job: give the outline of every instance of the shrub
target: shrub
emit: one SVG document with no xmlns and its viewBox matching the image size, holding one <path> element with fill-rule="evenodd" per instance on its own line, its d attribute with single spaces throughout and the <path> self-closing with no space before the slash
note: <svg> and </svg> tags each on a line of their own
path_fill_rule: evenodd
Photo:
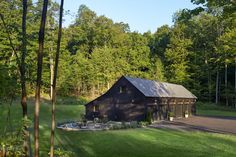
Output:
<svg viewBox="0 0 236 157">
<path fill-rule="evenodd" d="M 138 124 L 139 127 L 145 127 L 149 125 L 150 124 L 146 121 L 140 121 Z"/>
<path fill-rule="evenodd" d="M 116 122 L 108 121 L 110 122 L 106 123 L 107 127 L 111 130 L 126 129 L 132 128 L 136 128 L 139 127 L 138 122 L 137 121 L 125 122 L 126 121 L 120 122 Z"/>
<path fill-rule="evenodd" d="M 94 123 L 99 123 L 100 121 L 100 119 L 98 118 L 94 118 Z"/>
<path fill-rule="evenodd" d="M 80 118 L 84 126 L 85 124 L 86 126 L 87 120 L 85 116 L 85 114 L 81 114 Z"/>
<path fill-rule="evenodd" d="M 4 156 L 24 156 L 23 147 L 22 148 L 23 142 L 22 134 L 20 137 L 19 134 L 16 132 L 8 134 L 7 134 L 3 137 L 0 138 L 1 143 L 0 144 L 0 157 L 1 155 Z"/>
<path fill-rule="evenodd" d="M 131 121 L 130 123 L 130 127 L 133 128 L 137 128 L 138 126 L 138 122 L 136 121 Z"/>
<path fill-rule="evenodd" d="M 150 111 L 148 111 L 146 116 L 146 120 L 150 125 L 152 122 L 152 116 Z"/>
<path fill-rule="evenodd" d="M 107 123 L 109 121 L 107 115 L 103 115 L 99 117 L 101 118 L 100 119 L 102 123 Z"/>
<path fill-rule="evenodd" d="M 63 149 L 58 148 L 54 150 L 54 157 L 70 157 L 74 156 L 74 153 L 70 151 L 63 150 Z M 50 156 L 50 153 L 49 154 Z"/>
<path fill-rule="evenodd" d="M 168 112 L 168 117 L 174 117 L 174 112 Z"/>
<path fill-rule="evenodd" d="M 31 121 L 28 119 L 22 119 L 20 128 L 17 130 L 16 131 L 3 133 L 5 135 L 1 136 L 0 137 L 0 157 L 3 156 L 12 156 L 16 157 L 25 156 L 23 148 L 23 141 L 26 137 L 27 138 L 25 134 L 25 127 L 29 128 L 31 124 Z"/>
<path fill-rule="evenodd" d="M 131 123 L 129 122 L 124 122 L 124 128 L 126 129 L 131 128 Z"/>
</svg>

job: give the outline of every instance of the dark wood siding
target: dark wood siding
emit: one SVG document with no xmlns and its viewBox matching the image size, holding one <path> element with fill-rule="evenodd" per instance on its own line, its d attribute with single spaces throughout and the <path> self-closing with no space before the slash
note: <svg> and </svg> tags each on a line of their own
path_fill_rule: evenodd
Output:
<svg viewBox="0 0 236 157">
<path fill-rule="evenodd" d="M 99 114 L 98 114 L 100 118 L 107 117 L 108 117 L 109 120 L 122 121 L 143 120 L 145 117 L 145 99 L 144 95 L 140 92 L 131 84 L 124 78 L 122 78 L 116 82 L 107 93 L 98 98 L 86 105 L 86 117 L 89 119 L 93 119 L 95 114 L 97 114 L 93 112 L 93 106 L 95 105 L 99 105 Z M 120 87 L 121 89 L 121 87 L 126 89 L 121 92 Z"/>
<path fill-rule="evenodd" d="M 188 111 L 189 115 L 195 114 L 194 113 L 194 105 L 195 99 L 190 99 L 184 98 L 186 99 L 174 98 L 152 98 L 150 97 L 146 99 L 146 101 L 148 106 L 148 110 L 153 116 L 153 120 L 160 120 L 167 119 L 168 112 L 173 112 L 175 117 L 175 118 L 184 117 L 185 111 Z"/>
<path fill-rule="evenodd" d="M 131 121 L 135 120 L 140 121 L 145 119 L 147 112 L 151 112 L 154 121 L 159 120 L 167 119 L 168 112 L 173 112 L 176 118 L 184 116 L 185 111 L 188 111 L 190 115 L 194 114 L 196 110 L 194 104 L 197 99 L 178 98 L 150 97 L 146 97 L 134 86 L 125 78 L 123 77 L 117 81 L 106 93 L 86 105 L 86 118 L 91 120 L 97 117 L 102 118 L 106 117 L 110 120 L 119 121 Z M 97 111 L 94 112 L 94 106 L 99 106 Z"/>
</svg>

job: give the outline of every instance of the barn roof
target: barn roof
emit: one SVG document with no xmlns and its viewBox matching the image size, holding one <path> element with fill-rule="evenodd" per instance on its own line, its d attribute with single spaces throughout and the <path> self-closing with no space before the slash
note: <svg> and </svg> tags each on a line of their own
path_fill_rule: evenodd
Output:
<svg viewBox="0 0 236 157">
<path fill-rule="evenodd" d="M 138 78 L 134 78 L 126 76 L 123 76 L 132 84 L 141 92 L 147 97 L 165 97 L 184 98 L 197 98 L 196 96 L 191 93 L 191 92 L 181 85 L 173 84 L 172 83 L 158 82 L 155 81 Z"/>
</svg>

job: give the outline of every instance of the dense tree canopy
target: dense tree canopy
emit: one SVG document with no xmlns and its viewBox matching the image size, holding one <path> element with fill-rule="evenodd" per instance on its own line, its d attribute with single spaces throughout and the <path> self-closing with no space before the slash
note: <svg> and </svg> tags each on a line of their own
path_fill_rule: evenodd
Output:
<svg viewBox="0 0 236 157">
<path fill-rule="evenodd" d="M 130 31 L 128 23 L 117 23 L 104 16 L 99 16 L 85 5 L 80 6 L 73 24 L 63 29 L 63 35 L 61 46 L 61 54 L 58 77 L 58 94 L 63 95 L 71 95 L 87 97 L 88 98 L 95 97 L 103 93 L 120 77 L 124 75 L 183 84 L 188 88 L 202 100 L 214 101 L 217 97 L 223 104 L 227 98 L 231 106 L 235 105 L 235 81 L 236 51 L 235 47 L 236 43 L 236 16 L 235 1 L 224 0 L 220 1 L 208 0 L 190 0 L 195 4 L 200 6 L 192 10 L 186 9 L 178 11 L 174 15 L 174 22 L 173 26 L 169 26 L 165 25 L 159 28 L 154 33 L 148 32 L 142 34 L 137 32 Z M 20 82 L 19 71 L 17 67 L 17 54 L 20 55 L 21 45 L 21 34 L 20 30 L 21 24 L 21 18 L 18 14 L 22 14 L 21 1 L 17 0 L 10 0 L 1 2 L 0 37 L 0 82 L 1 98 L 7 97 L 11 93 L 15 94 L 19 93 Z M 34 91 L 36 76 L 36 65 L 37 39 L 42 2 L 33 3 L 29 0 L 27 19 L 27 52 L 25 64 L 26 64 L 26 82 L 29 93 L 33 93 Z M 58 12 L 58 4 L 49 0 L 46 34 L 45 39 L 45 48 L 43 70 L 43 91 L 49 94 L 50 86 L 50 55 L 54 56 L 55 50 L 56 36 L 58 20 L 55 16 Z"/>
</svg>

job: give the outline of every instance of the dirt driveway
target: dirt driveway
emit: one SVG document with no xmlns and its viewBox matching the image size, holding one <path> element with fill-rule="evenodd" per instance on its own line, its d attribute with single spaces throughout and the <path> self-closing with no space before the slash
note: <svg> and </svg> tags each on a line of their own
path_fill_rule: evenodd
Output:
<svg viewBox="0 0 236 157">
<path fill-rule="evenodd" d="M 195 116 L 191 116 L 193 117 L 176 119 L 172 122 L 168 121 L 163 121 L 152 124 L 151 127 L 158 128 L 166 128 L 173 129 L 181 131 L 205 131 L 210 132 L 221 133 L 236 134 L 236 118 L 217 117 L 213 117 Z"/>
</svg>

